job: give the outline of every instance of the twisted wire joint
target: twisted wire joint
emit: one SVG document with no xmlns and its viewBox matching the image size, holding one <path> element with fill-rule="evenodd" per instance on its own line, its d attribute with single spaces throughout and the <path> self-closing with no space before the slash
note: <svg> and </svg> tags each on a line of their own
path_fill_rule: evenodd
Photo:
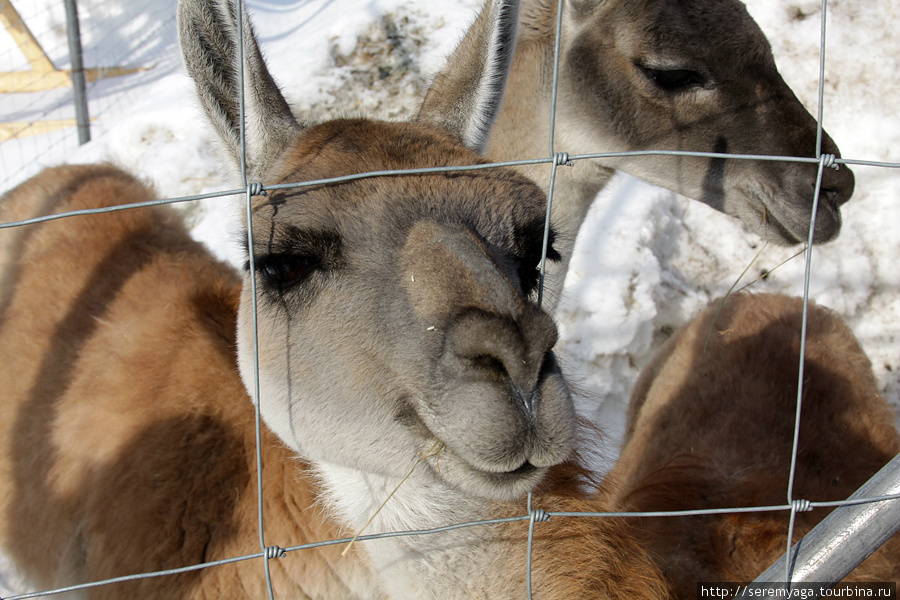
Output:
<svg viewBox="0 0 900 600">
<path fill-rule="evenodd" d="M 792 507 L 793 511 L 798 512 L 805 512 L 813 510 L 813 508 L 809 500 L 799 499 L 792 501 Z"/>
<path fill-rule="evenodd" d="M 538 509 L 530 511 L 530 517 L 532 522 L 543 522 L 550 521 L 551 519 L 550 515 L 543 509 Z"/>
<path fill-rule="evenodd" d="M 276 545 L 265 547 L 265 558 L 270 559 L 280 558 L 286 555 L 285 550 Z"/>
<path fill-rule="evenodd" d="M 823 167 L 829 167 L 835 170 L 840 170 L 840 165 L 836 161 L 836 156 L 833 154 L 821 154 L 821 160 Z"/>
<path fill-rule="evenodd" d="M 568 153 L 564 152 L 559 152 L 554 155 L 554 163 L 557 165 L 574 166 L 574 162 L 569 159 Z"/>
<path fill-rule="evenodd" d="M 258 182 L 248 183 L 248 190 L 251 196 L 266 196 L 268 195 L 262 183 Z"/>
</svg>

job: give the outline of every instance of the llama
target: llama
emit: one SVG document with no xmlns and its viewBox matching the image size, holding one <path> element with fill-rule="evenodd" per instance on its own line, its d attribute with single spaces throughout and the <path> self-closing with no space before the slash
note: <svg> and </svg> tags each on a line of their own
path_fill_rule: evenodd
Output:
<svg viewBox="0 0 900 600">
<path fill-rule="evenodd" d="M 573 154 L 646 150 L 669 150 L 816 157 L 816 122 L 778 73 L 767 38 L 739 0 L 566 0 L 563 9 L 554 150 Z M 552 220 L 556 234 L 555 247 L 562 260 L 548 265 L 544 298 L 549 308 L 557 304 L 577 233 L 593 200 L 617 169 L 699 201 L 741 220 L 745 227 L 770 241 L 787 245 L 807 241 L 817 170 L 817 164 L 660 156 L 627 156 L 585 160 L 557 169 Z M 510 78 L 501 109 L 487 144 L 487 157 L 496 162 L 548 156 L 554 47 L 556 35 L 557 0 L 524 0 Z M 855 176 L 847 166 L 824 170 L 814 241 L 823 243 L 837 236 L 841 227 L 840 206 L 852 196 Z M 438 76 L 428 93 L 439 96 L 459 85 L 462 69 L 448 69 Z M 551 165 L 540 164 L 516 167 L 548 190 Z M 463 61 L 477 42 L 477 29 L 473 29 L 449 61 Z M 840 156 L 837 146 L 825 132 L 820 152 Z"/>
<path fill-rule="evenodd" d="M 260 552 L 257 536 L 254 411 L 246 390 L 255 390 L 254 363 L 258 362 L 265 539 L 281 546 L 331 539 L 360 530 L 373 514 L 367 533 L 412 529 L 523 514 L 527 491 L 547 510 L 581 510 L 592 505 L 592 478 L 576 454 L 578 430 L 569 389 L 552 350 L 558 336 L 552 318 L 531 300 L 542 243 L 545 196 L 527 177 L 503 168 L 371 178 L 294 188 L 271 186 L 378 170 L 483 164 L 475 149 L 483 148 L 513 47 L 518 4 L 497 0 L 479 18 L 484 43 L 462 68 L 476 75 L 450 93 L 428 99 L 425 112 L 454 118 L 393 124 L 353 118 L 308 125 L 295 119 L 262 59 L 249 19 L 242 15 L 242 39 L 232 1 L 181 0 L 177 14 L 183 54 L 202 107 L 239 178 L 238 43 L 243 43 L 248 131 L 246 173 L 270 190 L 253 198 L 246 268 L 237 274 L 192 240 L 171 209 L 155 207 L 76 217 L 0 232 L 0 367 L 4 384 L 0 396 L 0 542 L 28 578 L 43 587 L 57 587 Z M 335 546 L 271 559 L 272 581 L 277 596 L 312 598 L 510 598 L 525 591 L 525 522 L 358 543 L 344 559 Z M 661 579 L 649 559 L 615 521 L 566 520 L 539 528 L 535 550 L 534 589 L 543 598 L 650 598 L 662 595 Z M 0 208 L 3 221 L 153 199 L 153 192 L 132 176 L 106 164 L 49 168 L 4 196 Z M 91 598 L 180 598 L 261 597 L 265 590 L 259 561 L 246 561 L 181 574 L 105 585 L 82 593 Z M 255 281 L 258 309 L 258 354 L 253 351 L 251 289 Z"/>
<path fill-rule="evenodd" d="M 650 511 L 782 505 L 786 503 L 796 402 L 802 308 L 802 299 L 767 294 L 729 296 L 718 315 L 719 301 L 667 341 L 641 374 L 629 403 L 626 437 L 620 458 L 610 475 L 615 498 L 603 498 L 626 510 Z M 900 436 L 895 426 L 895 413 L 879 394 L 870 363 L 847 325 L 834 312 L 810 303 L 809 310 L 802 413 L 793 497 L 813 501 L 844 500 L 900 451 Z M 628 526 L 660 565 L 674 598 L 696 598 L 697 582 L 752 581 L 785 552 L 789 520 L 783 511 L 703 516 L 633 519 Z M 900 573 L 900 540 L 895 536 L 857 568 L 846 581 L 896 581 Z M 823 509 L 796 513 L 795 542 L 829 513 Z"/>
</svg>

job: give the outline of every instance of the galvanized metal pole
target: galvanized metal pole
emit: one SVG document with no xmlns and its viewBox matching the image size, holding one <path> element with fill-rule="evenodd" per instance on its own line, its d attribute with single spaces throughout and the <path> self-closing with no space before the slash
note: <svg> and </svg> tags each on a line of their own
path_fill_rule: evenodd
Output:
<svg viewBox="0 0 900 600">
<path fill-rule="evenodd" d="M 73 85 L 75 109 L 79 144 L 84 144 L 90 141 L 90 128 L 86 90 L 86 86 L 83 62 L 79 23 L 76 0 L 64 0 L 67 22 L 67 30 L 71 67 L 70 71 Z"/>
<path fill-rule="evenodd" d="M 866 558 L 877 549 L 900 528 L 900 499 L 887 500 L 839 506 L 801 540 L 791 548 L 791 584 L 827 582 L 839 582 Z M 899 454 L 853 494 L 851 500 L 900 494 L 900 456 Z M 773 584 L 786 582 L 786 555 L 782 556 L 753 582 L 772 590 L 772 597 L 778 596 Z"/>
</svg>

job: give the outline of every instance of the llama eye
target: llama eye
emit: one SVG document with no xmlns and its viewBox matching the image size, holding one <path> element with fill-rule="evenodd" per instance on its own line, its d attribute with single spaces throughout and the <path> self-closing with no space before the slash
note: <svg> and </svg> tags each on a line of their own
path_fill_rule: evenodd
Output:
<svg viewBox="0 0 900 600">
<path fill-rule="evenodd" d="M 542 220 L 536 221 L 530 226 L 531 233 L 522 236 L 519 242 L 519 250 L 517 254 L 517 272 L 523 292 L 528 295 L 538 288 L 540 277 L 540 271 L 543 248 L 544 225 Z M 554 246 L 556 235 L 552 228 L 549 233 L 547 252 L 547 261 L 552 262 L 557 262 L 561 260 L 561 256 Z"/>
<path fill-rule="evenodd" d="M 261 258 L 257 263 L 257 271 L 263 275 L 268 281 L 280 287 L 287 286 L 298 282 L 311 272 L 314 267 L 314 260 L 307 256 L 288 254 L 277 254 Z"/>
<path fill-rule="evenodd" d="M 487 354 L 479 354 L 469 358 L 471 365 L 479 370 L 484 374 L 494 378 L 509 379 L 509 375 L 505 365 L 500 358 Z"/>
<path fill-rule="evenodd" d="M 479 354 L 469 358 L 474 365 L 475 365 L 483 369 L 498 372 L 505 372 L 505 367 L 500 359 L 489 354 Z"/>
<path fill-rule="evenodd" d="M 656 69 L 637 65 L 642 73 L 653 83 L 662 90 L 669 93 L 681 92 L 694 87 L 704 87 L 708 80 L 700 73 L 696 71 L 688 69 Z"/>
</svg>

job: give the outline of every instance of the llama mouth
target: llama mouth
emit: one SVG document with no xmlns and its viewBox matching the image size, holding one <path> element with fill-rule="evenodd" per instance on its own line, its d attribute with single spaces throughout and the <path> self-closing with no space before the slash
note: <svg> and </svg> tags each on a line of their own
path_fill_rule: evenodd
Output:
<svg viewBox="0 0 900 600">
<path fill-rule="evenodd" d="M 463 472 L 472 473 L 484 477 L 510 478 L 523 477 L 531 474 L 541 469 L 527 460 L 514 469 L 505 469 L 499 466 L 495 469 L 482 465 L 476 465 L 460 455 L 445 447 L 439 454 L 435 463 L 437 469 L 440 470 L 440 463 L 449 460 L 450 462 L 457 463 L 457 467 Z"/>
<path fill-rule="evenodd" d="M 505 468 L 499 465 L 495 469 L 485 465 L 477 465 L 449 450 L 455 460 L 459 462 L 460 468 L 464 468 L 466 472 L 472 473 L 484 478 L 495 478 L 499 480 L 510 480 L 528 476 L 542 469 L 533 465 L 528 459 L 524 460 L 518 467 L 511 469 Z"/>
<path fill-rule="evenodd" d="M 502 473 L 499 475 L 516 476 L 514 477 L 526 476 L 538 470 L 539 468 L 533 465 L 529 461 L 525 461 L 521 466 L 513 470 Z"/>
<path fill-rule="evenodd" d="M 757 234 L 767 240 L 783 246 L 790 246 L 801 243 L 806 239 L 802 232 L 796 232 L 786 224 L 779 212 L 776 202 L 768 202 L 766 195 L 756 191 L 749 194 L 749 201 L 746 206 L 756 215 L 758 226 Z M 744 218 L 744 223 L 752 223 L 751 219 Z"/>
<path fill-rule="evenodd" d="M 816 215 L 815 230 L 813 237 L 813 243 L 821 243 L 829 240 L 837 234 L 829 234 L 825 232 L 835 228 L 839 231 L 841 223 L 841 215 L 840 210 L 833 199 L 824 194 L 820 198 Z M 774 227 L 780 234 L 791 245 L 803 243 L 807 243 L 809 239 L 809 226 L 812 221 L 811 211 L 804 211 L 803 219 L 799 220 L 800 225 L 796 228 L 787 226 L 772 210 L 767 210 L 766 217 L 769 227 Z"/>
<path fill-rule="evenodd" d="M 802 242 L 801 237 L 783 223 L 775 211 L 769 208 L 768 204 L 764 202 L 762 204 L 763 209 L 760 215 L 761 219 L 761 225 L 764 229 L 768 229 L 776 232 L 780 239 L 779 241 L 781 245 L 794 245 Z M 769 234 L 764 234 L 763 237 L 769 239 Z"/>
<path fill-rule="evenodd" d="M 776 240 L 766 233 L 763 237 L 784 245 L 793 245 L 807 242 L 809 234 L 808 227 L 811 221 L 811 213 L 812 205 L 797 212 L 798 218 L 791 218 L 790 211 L 782 215 L 780 208 L 770 205 L 762 195 L 756 194 L 755 198 L 760 208 L 752 208 L 757 212 L 762 227 L 775 232 L 780 239 Z M 819 243 L 827 241 L 835 237 L 836 233 L 826 233 L 831 230 L 839 231 L 842 221 L 839 194 L 834 190 L 823 188 L 820 193 L 816 217 L 816 231 L 814 235 L 814 243 Z M 796 222 L 798 225 L 788 226 L 790 222 Z"/>
<path fill-rule="evenodd" d="M 530 476 L 541 469 L 533 465 L 527 460 L 523 464 L 515 469 L 504 471 L 491 471 L 482 469 L 478 469 L 478 473 L 483 477 L 496 480 L 499 483 L 521 479 Z"/>
<path fill-rule="evenodd" d="M 445 448 L 432 466 L 441 477 L 452 484 L 468 490 L 480 496 L 504 500 L 512 499 L 528 492 L 541 478 L 547 468 L 535 466 L 528 459 L 515 468 L 505 470 L 499 466 L 495 469 L 481 465 L 477 466 L 452 451 Z"/>
<path fill-rule="evenodd" d="M 823 188 L 820 192 L 820 206 L 824 206 L 831 219 L 835 222 L 837 230 L 841 230 L 842 222 L 841 205 L 839 192 L 835 190 Z M 836 233 L 831 237 L 837 236 Z"/>
<path fill-rule="evenodd" d="M 490 488 L 490 495 L 500 499 L 513 499 L 527 493 L 537 485 L 547 469 L 535 466 L 527 461 L 516 469 L 503 472 L 491 472 L 481 471 L 474 479 L 478 480 L 480 484 Z"/>
</svg>

